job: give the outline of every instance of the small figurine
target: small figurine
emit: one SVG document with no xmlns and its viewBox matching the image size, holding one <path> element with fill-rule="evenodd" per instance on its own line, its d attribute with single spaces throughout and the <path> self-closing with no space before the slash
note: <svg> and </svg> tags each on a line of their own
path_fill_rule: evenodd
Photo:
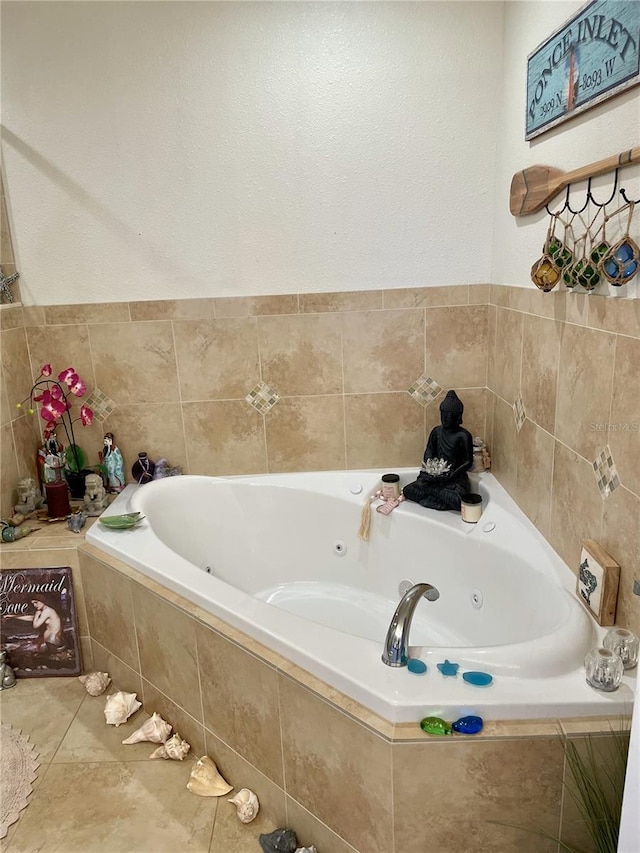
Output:
<svg viewBox="0 0 640 853">
<path fill-rule="evenodd" d="M 124 464 L 122 454 L 118 447 L 116 446 L 113 433 L 109 432 L 104 435 L 104 443 L 102 457 L 102 461 L 107 469 L 108 487 L 109 491 L 114 492 L 119 492 L 123 490 L 125 486 Z"/>
<path fill-rule="evenodd" d="M 0 690 L 8 689 L 16 685 L 16 677 L 13 670 L 6 661 L 7 653 L 6 651 L 0 651 Z"/>
<path fill-rule="evenodd" d="M 42 496 L 34 479 L 30 477 L 24 477 L 19 480 L 16 488 L 18 501 L 14 508 L 16 514 L 20 514 L 25 517 L 41 507 L 44 501 Z"/>
<path fill-rule="evenodd" d="M 83 499 L 85 512 L 92 517 L 101 515 L 103 511 L 108 505 L 108 497 L 100 475 L 93 473 L 87 475 L 85 479 L 85 494 Z"/>
<path fill-rule="evenodd" d="M 68 528 L 75 533 L 79 533 L 86 522 L 88 514 L 80 510 L 70 515 L 67 521 Z"/>
<path fill-rule="evenodd" d="M 61 473 L 64 466 L 64 449 L 55 434 L 47 438 L 42 451 L 44 455 L 42 473 L 42 479 L 45 484 L 59 481 L 61 478 Z"/>
<path fill-rule="evenodd" d="M 153 474 L 153 479 L 156 480 L 171 476 L 182 475 L 182 468 L 178 466 L 172 466 L 166 458 L 159 458 L 155 466 L 155 470 Z"/>
<path fill-rule="evenodd" d="M 431 432 L 424 455 L 423 467 L 418 476 L 417 480 L 404 487 L 403 493 L 406 498 L 428 508 L 439 510 L 461 510 L 461 496 L 471 491 L 467 471 L 473 466 L 473 442 L 471 434 L 461 426 L 464 406 L 454 390 L 449 390 L 440 406 L 441 425 L 434 428 Z"/>
<path fill-rule="evenodd" d="M 481 437 L 477 436 L 473 439 L 473 465 L 471 469 L 472 473 L 481 473 L 490 469 L 491 463 L 489 454 L 485 444 Z"/>
<path fill-rule="evenodd" d="M 31 533 L 40 529 L 25 525 L 15 527 L 10 524 L 7 520 L 3 519 L 0 522 L 0 528 L 1 532 L 0 537 L 2 542 L 12 542 L 25 537 Z"/>
<path fill-rule="evenodd" d="M 152 481 L 155 469 L 155 463 L 149 459 L 146 452 L 139 452 L 137 461 L 134 464 L 132 468 L 132 475 L 138 485 L 142 485 Z"/>
</svg>

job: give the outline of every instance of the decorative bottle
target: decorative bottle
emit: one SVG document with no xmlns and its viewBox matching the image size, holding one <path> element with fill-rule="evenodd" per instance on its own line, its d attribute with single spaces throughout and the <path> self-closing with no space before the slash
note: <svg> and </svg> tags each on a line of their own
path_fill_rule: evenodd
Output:
<svg viewBox="0 0 640 853">
<path fill-rule="evenodd" d="M 132 467 L 132 475 L 135 481 L 138 485 L 142 485 L 152 481 L 155 469 L 155 463 L 149 459 L 146 452 L 138 452 L 138 459 Z"/>
</svg>

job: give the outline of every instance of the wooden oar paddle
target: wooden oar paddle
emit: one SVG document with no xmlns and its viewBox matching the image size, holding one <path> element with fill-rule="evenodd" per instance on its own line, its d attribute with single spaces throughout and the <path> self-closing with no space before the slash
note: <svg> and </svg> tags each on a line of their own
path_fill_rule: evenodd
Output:
<svg viewBox="0 0 640 853">
<path fill-rule="evenodd" d="M 534 213 L 541 209 L 561 191 L 570 184 L 585 180 L 635 163 L 640 162 L 640 146 L 570 172 L 566 172 L 550 166 L 534 165 L 515 174 L 512 178 L 509 203 L 511 213 L 516 217 Z"/>
</svg>

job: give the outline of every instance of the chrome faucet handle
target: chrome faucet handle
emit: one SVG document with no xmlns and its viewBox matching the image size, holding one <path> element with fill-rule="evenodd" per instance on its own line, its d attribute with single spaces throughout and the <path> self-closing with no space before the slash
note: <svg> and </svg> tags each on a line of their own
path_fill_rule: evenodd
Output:
<svg viewBox="0 0 640 853">
<path fill-rule="evenodd" d="M 429 583 L 419 583 L 413 585 L 404 592 L 391 620 L 385 641 L 382 657 L 383 664 L 394 667 L 401 667 L 407 665 L 408 659 L 409 635 L 410 628 L 415 609 L 420 599 L 424 597 L 431 601 L 439 599 L 439 591 Z"/>
</svg>

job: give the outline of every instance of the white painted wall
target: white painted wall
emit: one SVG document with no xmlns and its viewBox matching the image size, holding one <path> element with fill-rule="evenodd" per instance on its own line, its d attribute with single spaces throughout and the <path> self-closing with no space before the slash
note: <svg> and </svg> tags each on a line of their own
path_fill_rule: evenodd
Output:
<svg viewBox="0 0 640 853">
<path fill-rule="evenodd" d="M 540 254 L 546 235 L 549 219 L 545 211 L 516 219 L 508 211 L 509 190 L 513 174 L 532 164 L 545 164 L 569 171 L 640 145 L 640 87 L 636 87 L 589 110 L 529 142 L 524 142 L 526 75 L 526 56 L 580 8 L 584 2 L 557 2 L 508 2 L 505 6 L 504 56 L 504 82 L 496 179 L 494 256 L 492 282 L 531 287 L 530 268 Z M 640 198 L 640 168 L 632 166 L 619 173 L 632 198 Z M 619 297 L 640 295 L 637 275 L 632 283 L 620 288 L 601 286 L 598 291 Z M 594 195 L 603 200 L 609 197 L 613 176 L 603 176 L 593 181 Z M 640 208 L 632 225 L 632 235 L 640 245 Z M 584 194 L 586 183 L 576 190 L 574 206 Z"/>
<path fill-rule="evenodd" d="M 502 2 L 225 3 L 205 2 L 2 2 L 3 153 L 22 291 L 26 304 L 64 303 L 435 285 L 488 281 L 491 269 L 495 164 L 502 67 Z M 514 109 L 521 116 L 523 87 L 514 83 Z M 519 35 L 518 44 L 530 47 L 537 37 L 531 31 Z M 523 156 L 509 153 L 510 162 L 522 165 Z M 509 43 L 511 62 L 520 53 Z"/>
</svg>

